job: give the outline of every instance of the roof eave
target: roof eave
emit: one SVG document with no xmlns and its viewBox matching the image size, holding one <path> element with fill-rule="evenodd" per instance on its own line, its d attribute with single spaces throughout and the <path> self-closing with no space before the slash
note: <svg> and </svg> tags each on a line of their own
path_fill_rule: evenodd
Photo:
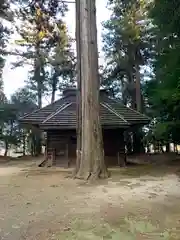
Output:
<svg viewBox="0 0 180 240">
<path fill-rule="evenodd" d="M 44 130 L 57 129 L 63 130 L 67 129 L 68 131 L 68 129 L 72 130 L 76 129 L 76 126 L 71 126 L 63 125 L 65 126 L 59 125 L 41 125 L 40 123 L 40 129 Z"/>
<path fill-rule="evenodd" d="M 76 126 L 60 125 L 50 125 L 40 124 L 40 129 L 44 130 L 53 129 L 76 129 Z M 130 125 L 114 124 L 115 125 L 108 124 L 104 124 L 103 123 L 102 128 L 109 129 L 115 129 L 119 128 L 120 129 L 126 129 L 130 127 Z"/>
<path fill-rule="evenodd" d="M 130 125 L 147 125 L 151 122 L 148 120 L 132 120 L 134 121 L 129 121 Z"/>
<path fill-rule="evenodd" d="M 41 121 L 36 121 L 38 120 L 34 121 L 36 120 L 30 120 L 20 119 L 18 120 L 20 124 L 24 124 L 33 125 L 40 125 Z"/>
</svg>

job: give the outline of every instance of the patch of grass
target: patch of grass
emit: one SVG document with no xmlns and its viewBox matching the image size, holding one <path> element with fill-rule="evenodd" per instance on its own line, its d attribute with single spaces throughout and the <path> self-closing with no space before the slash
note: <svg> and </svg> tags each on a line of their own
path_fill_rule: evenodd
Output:
<svg viewBox="0 0 180 240">
<path fill-rule="evenodd" d="M 101 239 L 108 240 L 108 239 L 115 240 L 120 240 L 118 239 L 129 240 L 140 239 L 145 240 L 149 239 L 158 240 L 170 240 L 168 239 L 176 240 L 178 239 L 175 234 L 172 234 L 170 230 L 160 230 L 158 225 L 154 225 L 146 219 L 142 220 L 138 220 L 134 218 L 129 218 L 125 217 L 125 218 L 120 220 L 119 225 L 113 226 L 107 223 L 94 223 L 94 220 L 76 220 L 71 223 L 71 227 L 69 231 L 63 231 L 57 236 L 56 240 L 63 240 L 67 239 L 72 240 L 103 240 Z"/>
</svg>

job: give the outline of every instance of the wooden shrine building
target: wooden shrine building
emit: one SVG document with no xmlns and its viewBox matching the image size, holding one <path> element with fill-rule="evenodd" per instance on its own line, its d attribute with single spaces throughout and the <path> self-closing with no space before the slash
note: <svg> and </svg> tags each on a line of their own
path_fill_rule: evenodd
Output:
<svg viewBox="0 0 180 240">
<path fill-rule="evenodd" d="M 76 89 L 66 89 L 63 93 L 63 97 L 51 104 L 26 115 L 20 119 L 20 123 L 37 127 L 46 133 L 46 159 L 49 155 L 53 156 L 53 164 L 64 166 L 69 166 L 75 164 L 76 154 Z M 109 96 L 107 90 L 100 90 L 100 116 L 103 132 L 103 136 L 105 159 L 108 165 L 118 165 L 120 160 L 119 160 L 125 152 L 124 133 L 127 129 L 138 126 L 142 126 L 148 123 L 149 121 L 148 117 L 136 111 L 125 106 L 119 101 Z"/>
</svg>

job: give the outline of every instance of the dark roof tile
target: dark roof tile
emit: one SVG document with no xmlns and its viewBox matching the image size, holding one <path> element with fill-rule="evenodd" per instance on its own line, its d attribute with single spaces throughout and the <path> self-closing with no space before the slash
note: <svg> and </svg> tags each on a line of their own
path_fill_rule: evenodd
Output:
<svg viewBox="0 0 180 240">
<path fill-rule="evenodd" d="M 64 97 L 53 103 L 41 109 L 35 111 L 30 114 L 26 115 L 19 120 L 23 123 L 39 124 L 42 129 L 49 128 L 58 128 L 69 129 L 76 128 L 76 95 L 70 94 L 66 94 Z M 101 124 L 105 127 L 120 127 L 125 128 L 133 124 L 147 124 L 149 121 L 148 117 L 136 111 L 125 106 L 119 101 L 110 98 L 106 95 L 100 95 L 100 114 Z"/>
<path fill-rule="evenodd" d="M 45 120 L 44 120 L 42 124 L 40 124 L 42 128 L 46 128 L 52 126 L 56 126 L 60 128 L 64 128 L 64 126 L 67 126 L 67 128 L 76 128 L 76 110 L 75 112 L 76 107 L 76 103 L 75 102 L 67 104 L 63 109 L 63 107 L 59 108 L 59 111 L 58 111 L 53 115 Z M 100 110 L 101 124 L 105 126 L 112 125 L 112 124 L 116 126 L 122 127 L 126 127 L 130 124 L 128 122 L 121 118 L 117 115 L 112 112 L 114 111 L 109 110 L 109 109 L 105 104 L 101 104 L 100 106 Z"/>
</svg>

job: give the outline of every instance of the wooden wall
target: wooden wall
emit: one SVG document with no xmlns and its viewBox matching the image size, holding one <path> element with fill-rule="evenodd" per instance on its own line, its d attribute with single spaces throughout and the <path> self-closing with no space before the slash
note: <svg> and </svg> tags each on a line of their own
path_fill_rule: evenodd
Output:
<svg viewBox="0 0 180 240">
<path fill-rule="evenodd" d="M 56 161 L 56 165 L 61 165 L 61 163 L 65 165 L 68 165 L 68 161 L 70 166 L 75 164 L 76 154 L 76 134 L 75 130 L 49 130 L 47 133 L 47 151 L 52 151 L 50 150 L 55 149 Z M 118 155 L 121 159 L 122 155 L 124 158 L 124 140 L 123 131 L 116 129 L 111 130 L 105 129 L 107 130 L 103 130 L 103 131 L 104 150 L 106 163 L 108 166 L 113 165 L 119 165 L 118 159 Z M 119 151 L 119 156 L 118 154 Z"/>
<path fill-rule="evenodd" d="M 113 166 L 120 165 L 120 162 L 118 161 L 122 161 L 122 157 L 123 159 L 125 155 L 125 148 L 124 139 L 123 130 L 119 129 L 114 129 L 108 130 L 110 129 L 106 129 L 102 131 L 104 132 L 103 133 L 104 148 L 105 158 L 106 164 L 109 166 Z"/>
<path fill-rule="evenodd" d="M 55 151 L 56 165 L 65 165 L 65 166 L 69 164 L 70 159 L 70 157 L 71 159 L 73 154 L 75 159 L 76 156 L 76 148 L 75 146 L 74 148 L 73 140 L 71 144 L 71 140 L 74 135 L 74 137 L 76 136 L 76 132 L 74 130 L 70 131 L 66 130 L 49 130 L 47 133 L 47 151 L 52 151 L 53 148 Z M 73 149 L 75 148 L 75 151 Z"/>
</svg>

